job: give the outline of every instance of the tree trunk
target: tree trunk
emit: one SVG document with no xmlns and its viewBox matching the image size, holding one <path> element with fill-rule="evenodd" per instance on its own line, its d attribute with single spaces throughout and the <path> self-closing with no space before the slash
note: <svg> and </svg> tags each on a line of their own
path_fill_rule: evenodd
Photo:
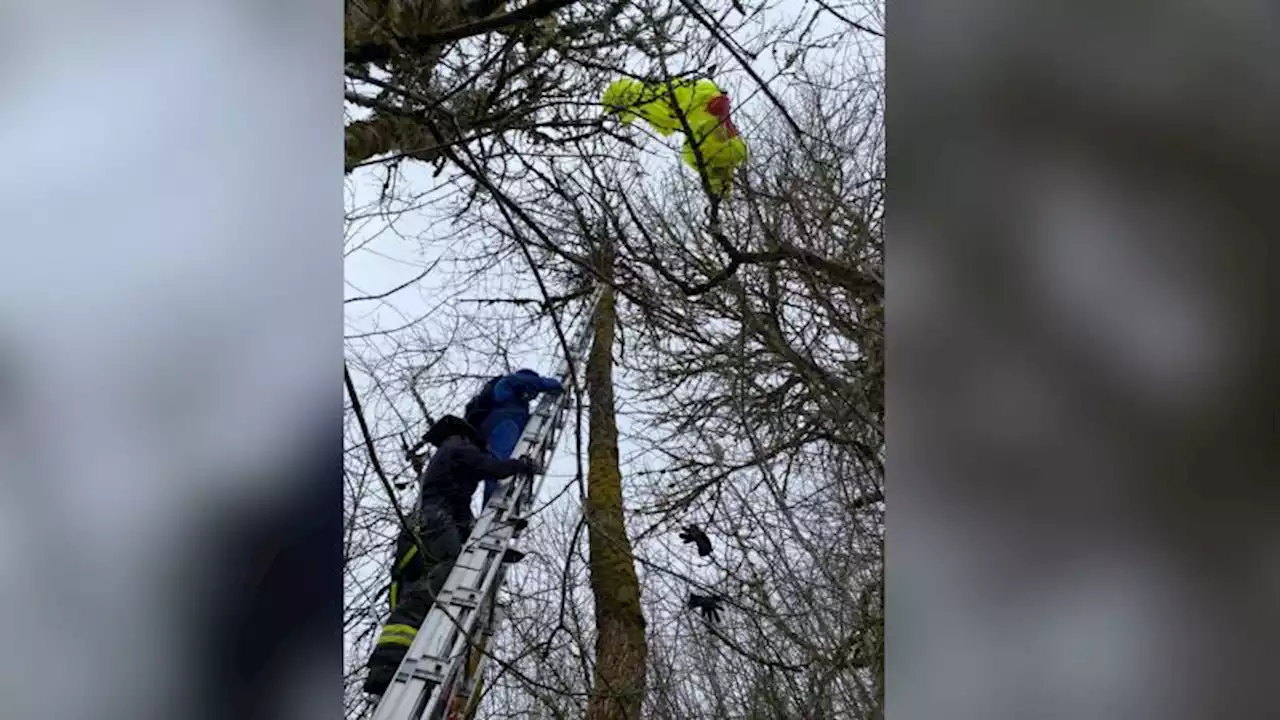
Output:
<svg viewBox="0 0 1280 720">
<path fill-rule="evenodd" d="M 382 112 L 376 108 L 370 117 L 348 123 L 345 128 L 344 173 L 349 174 L 358 166 L 380 156 L 398 154 L 428 163 L 438 160 L 441 145 L 451 142 L 458 135 L 450 120 L 457 121 L 465 128 L 470 118 L 454 104 L 449 121 L 444 114 L 437 118 L 436 127 L 444 138 L 443 144 L 425 125 L 425 117 L 432 114 L 430 108 L 413 108 L 424 117 L 419 119 L 392 111 Z M 409 38 L 475 19 L 466 14 L 470 6 L 462 0 L 348 0 L 345 15 L 345 42 L 348 49 L 367 43 L 385 43 L 394 45 L 397 38 Z M 396 55 L 388 65 L 394 77 L 393 85 L 431 98 L 432 77 L 445 47 L 436 45 L 408 55 Z M 501 0 L 487 0 L 477 4 L 480 10 L 492 9 L 494 14 L 506 13 L 506 3 Z"/>
<path fill-rule="evenodd" d="M 640 592 L 632 548 L 625 527 L 612 377 L 615 324 L 615 296 L 606 286 L 593 319 L 595 338 L 586 368 L 587 389 L 590 407 L 589 420 L 587 509 L 590 581 L 595 602 L 596 658 L 593 687 L 585 720 L 639 720 L 645 689 L 647 659 L 646 627 L 640 603 Z M 611 260 L 603 263 L 611 268 Z"/>
<path fill-rule="evenodd" d="M 376 157 L 396 153 L 429 162 L 436 158 L 437 146 L 423 124 L 410 119 L 376 113 L 371 117 L 349 123 L 345 128 L 345 148 L 344 171 L 348 174 L 361 164 Z"/>
</svg>

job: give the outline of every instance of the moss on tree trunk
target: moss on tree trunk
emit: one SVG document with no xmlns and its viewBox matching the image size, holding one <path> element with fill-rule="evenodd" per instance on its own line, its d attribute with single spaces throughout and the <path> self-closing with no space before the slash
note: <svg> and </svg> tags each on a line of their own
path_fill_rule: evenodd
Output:
<svg viewBox="0 0 1280 720">
<path fill-rule="evenodd" d="M 586 720 L 638 720 L 644 696 L 647 660 L 646 627 L 640 603 L 640 592 L 632 548 L 625 526 L 612 376 L 615 323 L 615 301 L 612 289 L 605 288 L 593 319 L 595 338 L 586 368 L 589 416 L 587 509 L 590 581 L 595 603 L 595 621 L 597 629 L 594 683 L 586 715 Z"/>
</svg>

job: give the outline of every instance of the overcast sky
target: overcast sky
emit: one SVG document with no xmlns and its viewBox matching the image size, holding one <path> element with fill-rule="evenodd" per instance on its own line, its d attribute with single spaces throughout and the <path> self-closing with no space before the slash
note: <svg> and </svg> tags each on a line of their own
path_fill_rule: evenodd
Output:
<svg viewBox="0 0 1280 720">
<path fill-rule="evenodd" d="M 348 303 L 345 329 L 349 337 L 405 325 L 408 320 L 428 315 L 414 331 L 445 338 L 452 313 L 428 314 L 441 304 L 471 298 L 540 297 L 517 256 L 502 272 L 490 273 L 484 287 L 461 283 L 450 262 L 470 255 L 494 239 L 474 236 L 477 230 L 459 230 L 446 217 L 453 203 L 433 204 L 420 198 L 421 209 L 396 216 L 391 223 L 364 221 L 352 225 L 347 245 L 351 250 L 345 261 L 346 297 L 375 295 L 402 284 L 434 265 L 428 277 L 380 302 Z M 753 126 L 775 110 L 750 77 L 720 48 L 722 70 L 713 79 L 733 98 L 735 122 L 750 145 Z M 660 182 L 660 175 L 676 171 L 691 175 L 680 159 L 681 136 L 660 139 L 639 121 L 629 131 L 650 137 L 641 159 L 645 172 L 635 182 Z M 543 515 L 539 518 L 564 517 L 570 531 L 577 505 L 576 491 L 560 496 L 576 469 L 572 436 L 563 438 L 541 493 L 542 502 L 555 498 L 566 514 Z M 512 348 L 511 369 L 527 366 L 546 373 L 558 364 L 559 348 L 551 326 L 543 321 L 541 334 L 520 337 L 524 341 Z M 400 193 L 445 198 L 453 191 L 447 183 L 455 173 L 449 169 L 433 178 L 433 168 L 408 160 L 401 165 L 404 179 L 395 186 Z M 379 165 L 354 170 L 347 184 L 347 209 L 369 207 L 380 195 L 386 173 Z M 639 466 L 632 460 L 639 448 L 626 440 L 635 423 L 627 414 L 629 399 L 625 385 L 616 389 L 625 488 L 629 471 L 661 469 L 665 461 L 652 457 Z M 501 358 L 470 348 L 454 347 L 449 354 L 449 370 L 479 375 L 503 370 Z M 365 377 L 358 379 L 364 401 L 370 408 L 369 417 L 383 423 L 382 433 L 400 429 L 400 423 Z M 481 382 L 480 378 L 457 386 L 452 392 L 426 395 L 433 414 L 459 413 L 466 396 Z M 528 307 L 497 306 L 484 309 L 481 319 L 496 334 L 516 317 L 528 317 Z M 369 360 L 393 346 L 384 338 L 356 337 L 348 346 L 360 359 Z M 773 78 L 785 48 L 762 52 L 751 66 L 761 77 Z M 763 13 L 752 28 L 791 18 L 798 7 L 783 3 Z M 680 569 L 707 583 L 714 583 L 721 573 L 698 559 Z M 853 55 L 851 47 L 811 52 L 808 61 L 814 65 Z M 824 13 L 814 25 L 815 34 L 836 33 L 841 24 Z M 543 540 L 562 535 L 567 529 L 534 527 L 529 534 Z M 874 63 L 883 53 L 881 44 L 869 36 L 862 40 Z M 401 413 L 416 420 L 420 415 L 410 398 L 399 399 Z M 674 535 L 659 537 L 656 542 L 679 550 L 680 542 Z M 635 74 L 650 72 L 640 59 L 627 69 Z M 738 42 L 753 48 L 746 29 L 737 38 Z M 787 87 L 780 81 L 772 89 L 786 98 Z M 377 577 L 367 577 L 361 585 L 380 587 Z M 412 502 L 414 492 L 401 493 L 401 504 Z M 466 306 L 458 312 L 477 312 L 476 306 Z M 479 493 L 472 503 L 478 513 Z M 396 333 L 402 341 L 408 332 Z"/>
</svg>

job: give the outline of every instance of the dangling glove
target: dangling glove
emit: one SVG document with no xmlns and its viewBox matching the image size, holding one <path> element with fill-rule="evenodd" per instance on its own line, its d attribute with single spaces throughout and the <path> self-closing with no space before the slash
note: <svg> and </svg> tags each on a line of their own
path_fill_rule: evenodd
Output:
<svg viewBox="0 0 1280 720">
<path fill-rule="evenodd" d="M 709 555 L 714 551 L 709 537 L 696 525 L 690 525 L 685 527 L 679 536 L 685 544 L 695 543 L 699 556 L 705 557 Z"/>
<path fill-rule="evenodd" d="M 720 605 L 723 599 L 721 595 L 709 595 L 705 596 L 696 594 L 691 594 L 688 603 L 688 609 L 701 610 L 704 616 L 709 622 L 716 623 L 719 621 Z"/>
</svg>

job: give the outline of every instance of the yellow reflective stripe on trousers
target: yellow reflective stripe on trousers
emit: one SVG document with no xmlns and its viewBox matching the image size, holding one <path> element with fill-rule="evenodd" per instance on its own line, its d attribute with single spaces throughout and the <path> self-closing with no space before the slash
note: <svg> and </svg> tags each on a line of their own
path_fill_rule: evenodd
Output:
<svg viewBox="0 0 1280 720">
<path fill-rule="evenodd" d="M 401 558 L 396 567 L 397 571 L 403 571 L 411 560 L 417 555 L 417 544 L 411 546 L 405 554 L 403 558 Z"/>
<path fill-rule="evenodd" d="M 378 645 L 399 645 L 410 646 L 417 633 L 417 629 L 409 625 L 399 624 L 389 624 L 383 628 L 377 642 Z"/>
<path fill-rule="evenodd" d="M 402 572 L 417 554 L 417 546 L 413 544 L 396 565 L 395 572 L 398 573 Z M 399 587 L 399 583 L 393 581 L 390 588 L 390 606 L 393 612 L 398 603 Z"/>
</svg>

